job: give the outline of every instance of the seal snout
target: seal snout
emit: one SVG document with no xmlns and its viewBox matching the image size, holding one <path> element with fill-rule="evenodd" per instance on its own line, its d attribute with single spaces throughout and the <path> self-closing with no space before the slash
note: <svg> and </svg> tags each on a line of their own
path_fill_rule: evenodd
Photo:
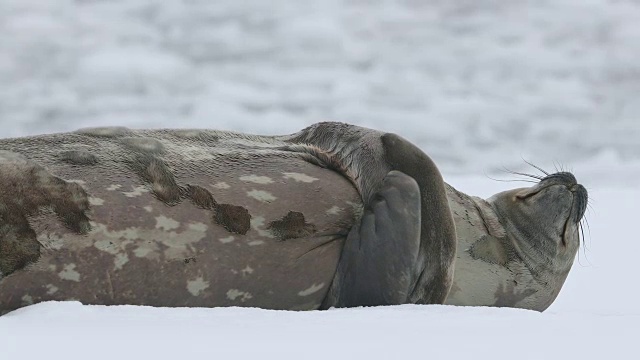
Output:
<svg viewBox="0 0 640 360">
<path fill-rule="evenodd" d="M 547 204 L 550 200 L 554 204 L 559 205 L 561 199 L 565 199 L 564 201 L 570 209 L 571 214 L 569 218 L 575 223 L 579 223 L 585 214 L 588 202 L 588 193 L 585 187 L 578 183 L 574 175 L 569 172 L 559 172 L 539 178 L 541 181 L 531 188 L 522 189 L 515 193 L 515 199 L 525 201 L 532 199 L 534 197 L 539 198 L 547 198 Z"/>
<path fill-rule="evenodd" d="M 588 193 L 585 187 L 577 182 L 577 180 L 573 174 L 569 172 L 559 172 L 557 173 L 548 175 L 541 180 L 537 187 L 545 188 L 554 185 L 562 185 L 566 187 L 573 196 L 572 215 L 572 219 L 575 223 L 579 223 L 585 214 L 588 202 Z"/>
<path fill-rule="evenodd" d="M 588 193 L 585 187 L 580 184 L 574 184 L 570 189 L 574 196 L 574 210 L 573 212 L 574 216 L 573 220 L 577 223 L 581 221 L 586 211 L 587 206 L 588 202 Z"/>
<path fill-rule="evenodd" d="M 588 200 L 588 193 L 585 187 L 577 182 L 576 176 L 569 172 L 560 172 L 548 175 L 541 180 L 538 186 L 545 187 L 555 185 L 564 185 L 574 197 L 572 213 L 573 218 L 572 220 L 576 223 L 580 222 L 586 211 Z"/>
</svg>

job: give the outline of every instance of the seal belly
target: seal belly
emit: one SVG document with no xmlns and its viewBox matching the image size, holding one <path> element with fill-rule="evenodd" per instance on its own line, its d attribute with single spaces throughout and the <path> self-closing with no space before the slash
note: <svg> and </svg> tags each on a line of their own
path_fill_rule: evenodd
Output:
<svg viewBox="0 0 640 360">
<path fill-rule="evenodd" d="M 175 307 L 246 306 L 277 309 L 314 309 L 320 306 L 333 278 L 345 236 L 359 216 L 361 205 L 360 195 L 348 180 L 336 172 L 311 164 L 295 154 L 274 149 L 277 144 L 247 142 L 230 150 L 228 144 L 218 142 L 210 149 L 202 145 L 215 137 L 202 137 L 197 140 L 166 140 L 166 136 L 135 137 L 131 140 L 74 137 L 59 135 L 34 140 L 6 141 L 3 146 L 26 155 L 51 175 L 69 184 L 78 184 L 86 191 L 90 229 L 84 232 L 74 231 L 51 206 L 42 206 L 28 215 L 28 223 L 40 245 L 39 258 L 0 280 L 0 313 L 34 303 L 51 300 L 77 300 L 87 304 L 126 304 Z M 37 141 L 60 145 L 63 155 L 52 154 L 53 149 L 38 147 Z M 95 151 L 84 152 L 87 147 Z"/>
</svg>

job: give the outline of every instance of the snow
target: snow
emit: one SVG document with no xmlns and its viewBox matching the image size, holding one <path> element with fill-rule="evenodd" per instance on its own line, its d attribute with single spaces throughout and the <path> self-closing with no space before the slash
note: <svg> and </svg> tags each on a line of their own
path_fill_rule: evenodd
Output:
<svg viewBox="0 0 640 360">
<path fill-rule="evenodd" d="M 0 0 L 0 138 L 104 125 L 215 128 L 266 134 L 291 133 L 320 120 L 336 120 L 396 132 L 419 145 L 438 162 L 447 181 L 465 193 L 486 197 L 521 183 L 494 181 L 518 179 L 500 169 L 531 171 L 524 159 L 549 169 L 570 168 L 590 192 L 587 237 L 559 299 L 544 313 L 510 309 L 403 306 L 300 313 L 242 309 L 167 309 L 85 306 L 78 303 L 45 303 L 25 308 L 0 318 L 0 359 L 89 359 L 140 358 L 166 359 L 226 356 L 236 358 L 392 358 L 561 359 L 637 358 L 635 339 L 640 323 L 637 285 L 637 203 L 640 198 L 640 58 L 640 2 L 629 0 L 444 0 L 270 0 L 163 1 L 159 0 Z"/>
<path fill-rule="evenodd" d="M 415 358 L 454 359 L 552 359 L 575 358 L 579 359 L 630 358 L 639 315 L 586 316 L 574 313 L 546 314 L 513 309 L 465 308 L 408 305 L 384 308 L 335 309 L 324 312 L 290 312 L 235 308 L 217 309 L 161 309 L 125 306 L 116 308 L 84 307 L 78 303 L 45 303 L 5 316 L 0 320 L 7 330 L 3 334 L 3 358 L 96 359 L 146 359 L 215 358 L 221 356 L 237 359 L 268 359 L 275 358 L 298 359 L 392 359 Z"/>
</svg>

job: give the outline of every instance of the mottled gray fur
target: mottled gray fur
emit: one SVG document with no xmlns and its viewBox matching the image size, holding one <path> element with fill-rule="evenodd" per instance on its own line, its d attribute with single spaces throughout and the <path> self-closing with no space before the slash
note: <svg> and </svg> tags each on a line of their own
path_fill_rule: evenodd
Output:
<svg viewBox="0 0 640 360">
<path fill-rule="evenodd" d="M 298 310 L 345 306 L 426 303 L 510 306 L 544 310 L 557 296 L 577 250 L 577 228 L 586 204 L 586 191 L 568 176 L 550 176 L 534 188 L 502 193 L 487 201 L 465 195 L 445 185 L 435 164 L 418 148 L 396 135 L 340 123 L 321 123 L 287 136 L 260 136 L 210 130 L 133 130 L 121 127 L 85 129 L 72 133 L 0 140 L 0 313 L 45 300 L 78 300 L 90 304 L 134 304 L 158 306 L 246 306 Z M 551 218 L 541 212 L 549 207 L 558 209 Z"/>
</svg>

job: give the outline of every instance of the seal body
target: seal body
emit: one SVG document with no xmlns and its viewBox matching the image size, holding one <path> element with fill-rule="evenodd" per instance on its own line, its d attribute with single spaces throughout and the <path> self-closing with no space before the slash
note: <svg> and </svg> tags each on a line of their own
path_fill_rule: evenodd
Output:
<svg viewBox="0 0 640 360">
<path fill-rule="evenodd" d="M 293 152 L 275 150 L 284 143 L 272 139 L 203 131 L 159 131 L 137 132 L 121 129 L 93 129 L 74 134 L 61 134 L 3 141 L 0 154 L 1 224 L 0 266 L 4 277 L 0 282 L 0 310 L 6 311 L 44 300 L 77 300 L 90 304 L 133 304 L 159 306 L 255 306 L 278 309 L 311 309 L 319 307 L 331 283 L 346 234 L 359 215 L 362 204 L 359 194 L 346 178 L 335 172 L 310 163 Z"/>
<path fill-rule="evenodd" d="M 297 310 L 344 306 L 443 301 L 451 285 L 455 247 L 455 231 L 448 207 L 439 210 L 444 220 L 444 227 L 435 216 L 433 223 L 419 219 L 423 202 L 436 196 L 440 205 L 445 197 L 440 175 L 425 154 L 398 137 L 344 124 L 319 124 L 289 136 L 272 137 L 203 130 L 159 130 L 137 131 L 121 128 L 93 128 L 71 133 L 2 140 L 0 144 L 0 312 L 6 312 L 29 304 L 50 300 L 77 300 L 87 304 L 126 304 L 193 307 L 240 306 Z M 437 191 L 421 196 L 418 181 L 396 170 L 406 164 L 393 163 L 401 158 L 431 165 Z M 399 252 L 392 256 L 378 250 L 385 241 Z M 430 255 L 427 250 L 445 243 L 447 249 Z M 428 234 L 445 234 L 435 241 L 428 240 Z M 421 236 L 420 227 L 431 230 Z M 389 150 L 387 142 L 399 145 Z M 408 153 L 400 156 L 394 148 Z M 345 242 L 360 245 L 345 247 Z M 429 175 L 419 182 L 431 181 Z M 371 203 L 381 205 L 372 210 Z M 438 261 L 425 261 L 431 256 Z"/>
</svg>

